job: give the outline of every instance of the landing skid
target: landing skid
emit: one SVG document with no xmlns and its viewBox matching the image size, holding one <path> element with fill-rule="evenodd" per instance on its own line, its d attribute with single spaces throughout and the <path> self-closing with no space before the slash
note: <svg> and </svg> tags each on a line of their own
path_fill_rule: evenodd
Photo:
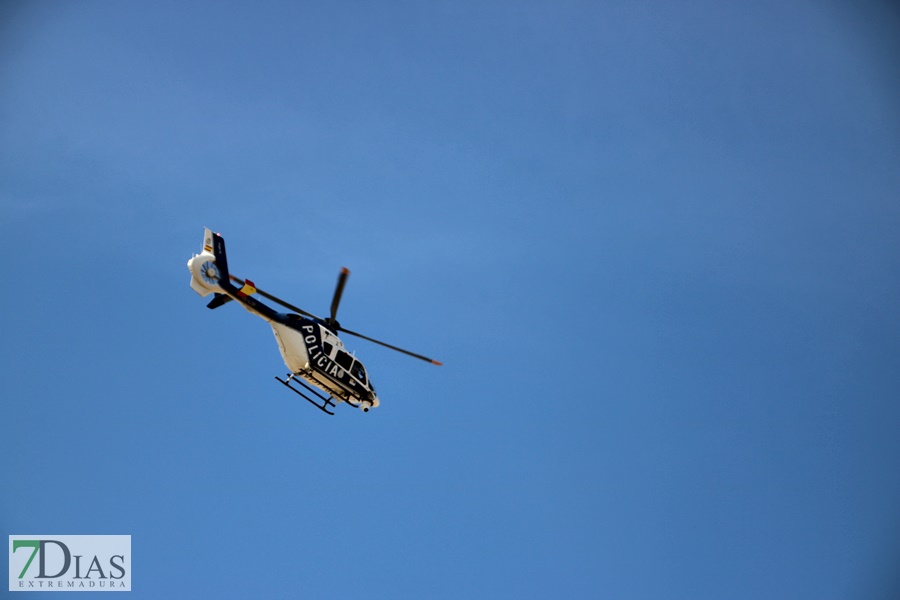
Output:
<svg viewBox="0 0 900 600">
<path fill-rule="evenodd" d="M 287 375 L 287 380 L 284 380 L 276 375 L 275 379 L 327 414 L 334 415 L 327 407 L 335 407 L 336 405 L 332 402 L 333 398 L 325 396 L 301 380 L 295 377 L 296 374 L 292 373 Z M 308 396 L 303 392 L 297 388 L 293 387 L 292 383 L 296 383 L 304 388 L 311 393 L 322 402 L 321 404 Z"/>
</svg>

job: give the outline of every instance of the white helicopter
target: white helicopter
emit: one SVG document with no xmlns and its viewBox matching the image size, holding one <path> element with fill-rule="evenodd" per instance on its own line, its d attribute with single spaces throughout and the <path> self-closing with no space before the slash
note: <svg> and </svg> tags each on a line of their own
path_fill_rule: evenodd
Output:
<svg viewBox="0 0 900 600">
<path fill-rule="evenodd" d="M 381 403 L 362 363 L 353 355 L 347 352 L 337 333 L 342 332 L 358 337 L 436 365 L 440 362 L 349 330 L 341 326 L 335 318 L 349 271 L 344 267 L 339 276 L 331 305 L 329 318 L 322 319 L 257 288 L 250 280 L 242 280 L 229 273 L 224 240 L 221 235 L 205 228 L 202 252 L 193 256 L 187 264 L 192 275 L 190 287 L 202 296 L 214 295 L 207 308 L 215 309 L 232 300 L 236 300 L 250 312 L 262 318 L 271 325 L 283 359 L 290 372 L 282 379 L 276 376 L 277 380 L 327 414 L 334 415 L 329 409 L 342 401 L 365 412 Z M 255 293 L 294 312 L 282 313 L 274 310 L 254 298 Z"/>
</svg>

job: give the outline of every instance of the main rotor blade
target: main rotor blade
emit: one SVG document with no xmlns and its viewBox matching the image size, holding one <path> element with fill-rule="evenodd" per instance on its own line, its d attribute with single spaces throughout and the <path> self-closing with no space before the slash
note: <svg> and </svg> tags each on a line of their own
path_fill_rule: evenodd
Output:
<svg viewBox="0 0 900 600">
<path fill-rule="evenodd" d="M 441 362 L 424 356 L 401 348 L 364 335 L 341 327 L 341 331 L 348 334 L 358 337 L 382 346 L 438 366 L 442 366 Z"/>
<path fill-rule="evenodd" d="M 337 331 L 343 332 L 410 356 L 438 366 L 443 366 L 441 362 L 387 343 L 347 329 L 341 326 L 336 328 Z M 295 312 L 319 321 L 323 321 L 322 319 L 311 313 L 284 301 L 279 298 L 264 291 L 256 287 L 256 291 L 259 295 L 284 307 Z M 349 272 L 346 268 L 344 268 L 339 279 L 337 288 L 335 294 L 335 301 L 332 306 L 332 317 L 336 312 L 336 308 L 338 303 Z M 228 275 L 231 280 L 241 285 L 245 285 L 245 281 L 233 275 Z"/>
<path fill-rule="evenodd" d="M 306 311 L 284 301 L 256 287 L 256 291 L 259 295 L 284 307 L 300 314 L 317 320 L 321 320 L 320 318 Z M 230 279 L 244 286 L 244 281 L 232 275 L 228 275 Z"/>
<path fill-rule="evenodd" d="M 330 323 L 337 323 L 336 316 L 339 304 L 342 296 L 343 290 L 350 272 L 346 267 L 343 267 L 339 276 L 330 309 Z"/>
</svg>

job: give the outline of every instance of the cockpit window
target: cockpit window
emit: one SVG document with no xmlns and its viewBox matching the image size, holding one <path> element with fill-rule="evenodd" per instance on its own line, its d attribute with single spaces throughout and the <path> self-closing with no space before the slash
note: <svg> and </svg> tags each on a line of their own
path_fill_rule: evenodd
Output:
<svg viewBox="0 0 900 600">
<path fill-rule="evenodd" d="M 367 382 L 366 378 L 366 374 L 365 370 L 363 366 L 359 361 L 355 361 L 351 372 L 356 378 L 364 384 Z"/>
</svg>

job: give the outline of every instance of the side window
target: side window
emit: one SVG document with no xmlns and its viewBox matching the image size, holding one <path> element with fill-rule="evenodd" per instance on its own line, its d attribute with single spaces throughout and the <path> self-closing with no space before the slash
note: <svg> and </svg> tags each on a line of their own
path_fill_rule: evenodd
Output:
<svg viewBox="0 0 900 600">
<path fill-rule="evenodd" d="M 353 360 L 352 356 L 347 353 L 342 351 L 338 351 L 335 358 L 335 362 L 347 371 L 350 371 L 352 364 Z"/>
<path fill-rule="evenodd" d="M 323 346 L 324 351 L 327 356 L 331 356 L 332 354 L 333 348 L 332 344 L 325 342 L 324 341 Z"/>
</svg>

